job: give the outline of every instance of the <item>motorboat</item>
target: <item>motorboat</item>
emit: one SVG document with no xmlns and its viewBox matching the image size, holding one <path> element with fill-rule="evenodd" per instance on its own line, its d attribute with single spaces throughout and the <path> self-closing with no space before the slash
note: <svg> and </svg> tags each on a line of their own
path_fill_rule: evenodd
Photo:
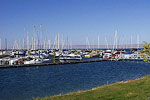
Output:
<svg viewBox="0 0 150 100">
<path fill-rule="evenodd" d="M 72 62 L 81 61 L 82 59 L 81 55 L 75 54 L 64 54 L 66 55 L 62 55 L 59 57 L 59 61 L 62 62 Z"/>
</svg>

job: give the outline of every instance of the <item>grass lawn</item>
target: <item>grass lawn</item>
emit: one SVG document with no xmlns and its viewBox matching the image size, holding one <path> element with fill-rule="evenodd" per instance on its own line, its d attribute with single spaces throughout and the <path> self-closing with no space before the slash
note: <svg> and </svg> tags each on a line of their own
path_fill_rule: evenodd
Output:
<svg viewBox="0 0 150 100">
<path fill-rule="evenodd" d="M 92 89 L 93 90 L 83 91 L 75 92 L 67 94 L 62 95 L 58 95 L 50 97 L 39 98 L 35 98 L 35 100 L 150 100 L 150 77 L 149 75 L 139 79 L 133 80 L 131 80 L 123 82 L 119 82 L 112 84 L 106 85 Z"/>
</svg>

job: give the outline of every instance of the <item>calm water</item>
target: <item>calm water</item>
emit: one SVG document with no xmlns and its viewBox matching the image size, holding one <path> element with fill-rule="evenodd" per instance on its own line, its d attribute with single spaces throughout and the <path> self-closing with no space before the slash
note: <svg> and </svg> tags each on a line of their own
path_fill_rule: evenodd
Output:
<svg viewBox="0 0 150 100">
<path fill-rule="evenodd" d="M 118 61 L 120 62 L 99 62 L 93 63 L 73 64 L 67 65 L 47 66 L 38 67 L 22 68 L 2 69 L 0 69 L 0 100 L 32 100 L 33 97 L 40 97 L 49 96 L 71 92 L 73 91 L 86 90 L 99 86 L 106 84 L 107 82 L 112 83 L 119 81 L 131 80 L 134 79 L 145 76 L 145 75 L 150 74 L 150 64 L 142 62 L 124 62 Z"/>
</svg>

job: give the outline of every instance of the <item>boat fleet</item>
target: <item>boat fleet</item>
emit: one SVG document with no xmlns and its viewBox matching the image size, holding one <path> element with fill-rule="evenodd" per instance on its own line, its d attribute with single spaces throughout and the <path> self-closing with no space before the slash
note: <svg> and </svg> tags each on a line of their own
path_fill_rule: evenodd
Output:
<svg viewBox="0 0 150 100">
<path fill-rule="evenodd" d="M 44 39 L 43 34 L 42 24 L 40 24 L 40 29 L 38 33 L 35 24 L 34 27 L 33 34 L 31 31 L 31 35 L 29 35 L 29 31 L 24 28 L 24 34 L 26 37 L 22 38 L 22 44 L 20 40 L 15 40 L 13 47 L 7 45 L 7 39 L 5 39 L 5 51 L 4 49 L 4 45 L 3 43 L 3 48 L 2 50 L 1 43 L 1 38 L 0 41 L 0 65 L 24 65 L 35 64 L 50 63 L 54 63 L 61 62 L 59 63 L 72 62 L 77 62 L 85 60 L 97 59 L 110 60 L 110 59 L 117 60 L 142 60 L 144 59 L 140 56 L 140 52 L 139 47 L 140 49 L 139 35 L 137 35 L 137 45 L 133 46 L 132 39 L 131 37 L 131 42 L 129 45 L 125 45 L 125 48 L 123 44 L 119 43 L 117 35 L 118 33 L 116 29 L 113 42 L 113 45 L 108 45 L 108 42 L 105 36 L 106 46 L 107 47 L 100 46 L 100 41 L 99 36 L 98 36 L 96 45 L 89 45 L 91 44 L 87 36 L 86 39 L 86 45 L 75 45 L 73 46 L 71 41 L 68 37 L 66 38 L 61 34 L 58 32 L 55 37 L 53 43 L 49 40 L 48 41 Z M 149 58 L 148 54 L 147 56 L 148 60 Z M 28 36 L 33 36 L 31 40 L 31 37 Z M 132 49 L 135 48 L 137 49 Z"/>
<path fill-rule="evenodd" d="M 12 50 L 7 51 L 3 50 L 0 51 L 0 65 L 23 65 L 34 64 L 51 63 L 55 63 L 59 62 L 63 63 L 68 62 L 74 62 L 81 61 L 87 59 L 85 60 L 90 60 L 93 58 L 99 59 L 100 58 L 106 60 L 114 59 L 117 60 L 143 60 L 143 59 L 140 54 L 140 50 L 132 49 L 134 50 L 102 50 L 96 49 L 92 50 L 82 49 L 72 49 L 68 50 L 16 50 L 10 51 Z M 147 56 L 148 60 L 150 58 L 147 54 L 148 58 Z"/>
</svg>

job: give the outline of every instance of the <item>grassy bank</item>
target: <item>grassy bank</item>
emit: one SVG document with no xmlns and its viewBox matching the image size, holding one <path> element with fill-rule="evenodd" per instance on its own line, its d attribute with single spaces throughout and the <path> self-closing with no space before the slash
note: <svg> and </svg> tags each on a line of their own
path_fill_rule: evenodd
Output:
<svg viewBox="0 0 150 100">
<path fill-rule="evenodd" d="M 50 97 L 41 98 L 37 98 L 34 100 L 150 100 L 150 76 L 145 76 L 144 78 L 136 79 L 137 80 L 132 80 L 124 82 L 118 82 L 113 84 L 107 85 L 106 85 L 92 89 L 93 90 L 83 91 L 75 92 L 63 95 L 59 95 Z"/>
</svg>

